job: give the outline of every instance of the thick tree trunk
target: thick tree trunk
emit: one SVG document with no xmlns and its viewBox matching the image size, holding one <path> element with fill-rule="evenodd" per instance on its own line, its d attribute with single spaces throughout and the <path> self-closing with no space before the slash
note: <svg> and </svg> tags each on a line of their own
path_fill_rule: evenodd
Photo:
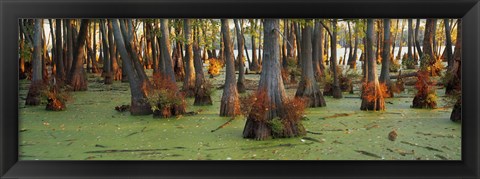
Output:
<svg viewBox="0 0 480 179">
<path fill-rule="evenodd" d="M 93 27 L 93 38 L 92 42 L 93 40 L 92 53 L 93 51 L 92 58 L 93 56 L 92 63 L 92 73 L 99 73 L 99 70 L 97 60 L 97 49 L 96 32 L 96 23 L 94 20 Z"/>
<path fill-rule="evenodd" d="M 198 41 L 195 40 L 193 44 L 194 57 L 195 73 L 196 73 L 195 78 L 195 97 L 194 104 L 195 106 L 212 105 L 212 100 L 210 94 L 207 93 L 208 90 L 214 90 L 212 89 L 205 89 L 208 88 L 212 88 L 212 86 L 205 86 L 205 79 L 203 69 L 203 62 L 201 56 L 201 50 L 198 46 Z"/>
<path fill-rule="evenodd" d="M 390 36 L 390 19 L 383 19 L 384 25 L 384 45 L 382 57 L 382 64 L 380 77 L 379 81 L 387 86 L 388 93 L 389 93 L 388 97 L 393 97 L 392 84 L 390 78 L 389 70 L 390 64 L 390 45 L 391 41 Z"/>
<path fill-rule="evenodd" d="M 454 94 L 455 91 L 460 92 L 461 90 L 461 71 L 462 51 L 462 23 L 461 19 L 458 19 L 457 34 L 457 39 L 455 44 L 455 48 L 453 58 L 453 64 L 452 68 L 450 72 L 451 73 L 453 77 L 451 78 L 447 84 L 446 89 L 446 94 Z"/>
<path fill-rule="evenodd" d="M 462 120 L 462 102 L 461 97 L 457 100 L 456 104 L 455 104 L 451 114 L 450 119 L 451 120 L 455 122 L 461 122 Z"/>
<path fill-rule="evenodd" d="M 81 21 L 80 30 L 75 44 L 74 55 L 75 58 L 73 60 L 71 69 L 67 79 L 67 81 L 70 85 L 72 87 L 73 91 L 83 91 L 87 90 L 87 81 L 86 77 L 85 70 L 83 67 L 84 51 L 87 35 L 87 29 L 89 25 L 89 19 L 82 19 Z"/>
<path fill-rule="evenodd" d="M 163 67 L 164 69 L 159 71 L 163 74 L 161 75 L 169 78 L 172 82 L 176 82 L 175 80 L 175 76 L 172 65 L 172 62 L 169 50 L 170 43 L 169 42 L 168 19 L 162 19 L 160 20 L 161 24 L 161 34 L 162 32 L 160 48 L 161 46 L 161 51 Z"/>
<path fill-rule="evenodd" d="M 195 56 L 200 55 L 200 49 L 198 46 L 198 44 L 194 44 L 194 46 L 195 59 L 194 59 L 196 67 L 195 70 L 197 74 L 196 75 L 195 99 L 194 104 L 195 106 L 212 105 L 212 100 L 210 95 L 207 91 L 213 89 L 205 89 L 207 88 L 204 76 L 202 65 L 203 63 L 201 57 L 197 57 Z M 213 88 L 210 86 L 208 86 L 208 88 Z"/>
<path fill-rule="evenodd" d="M 416 23 L 415 34 L 415 43 L 416 51 L 418 52 L 418 56 L 421 58 L 423 55 L 422 49 L 420 48 L 420 41 L 419 37 L 418 33 L 419 35 L 420 23 L 420 19 L 417 19 Z M 425 48 L 423 49 L 424 51 L 425 49 Z M 426 25 L 427 27 L 427 24 Z"/>
<path fill-rule="evenodd" d="M 185 77 L 183 83 L 183 90 L 185 93 L 187 98 L 188 97 L 194 97 L 195 91 L 195 75 L 194 58 L 192 44 L 191 22 L 191 19 L 185 19 L 184 22 L 184 26 L 185 48 Z"/>
<path fill-rule="evenodd" d="M 356 44 L 357 37 L 356 39 L 357 34 L 355 37 L 355 42 L 352 42 L 352 31 L 351 27 L 350 22 L 347 21 L 348 28 L 349 34 L 349 42 L 350 50 L 349 52 L 347 64 L 349 65 L 351 69 L 354 69 L 355 67 L 354 62 L 355 64 L 354 52 L 356 53 L 357 43 Z M 355 43 L 354 47 L 353 44 L 353 43 Z"/>
<path fill-rule="evenodd" d="M 402 42 L 404 31 L 405 24 L 403 20 L 402 23 L 402 28 L 400 37 L 399 42 L 399 48 L 396 58 L 396 60 L 398 60 L 402 59 L 402 48 L 403 50 Z"/>
<path fill-rule="evenodd" d="M 62 32 L 61 34 L 62 26 L 62 20 L 58 19 L 56 19 L 56 27 L 55 31 L 56 35 L 56 43 L 56 77 L 58 81 L 63 81 L 65 78 L 65 70 L 63 60 L 63 51 Z"/>
<path fill-rule="evenodd" d="M 396 22 L 396 26 L 393 37 L 392 41 L 393 45 L 392 43 L 391 55 L 391 59 L 395 59 L 394 56 L 394 52 L 396 44 L 397 35 L 398 33 L 399 23 L 399 19 L 397 19 Z"/>
<path fill-rule="evenodd" d="M 130 113 L 133 115 L 147 115 L 152 113 L 151 107 L 147 101 L 147 93 L 148 89 L 141 89 L 145 84 L 143 83 L 149 83 L 148 80 L 141 81 L 140 78 L 132 64 L 132 59 L 127 51 L 124 38 L 120 30 L 119 25 L 119 19 L 110 20 L 108 21 L 112 24 L 114 36 L 117 48 L 119 51 L 123 62 L 123 66 L 127 73 L 129 80 L 131 92 L 131 102 Z"/>
<path fill-rule="evenodd" d="M 302 63 L 302 77 L 299 85 L 296 92 L 295 97 L 303 97 L 307 98 L 307 105 L 310 107 L 321 107 L 326 106 L 326 104 L 322 94 L 316 81 L 314 75 L 312 64 L 312 29 L 313 27 L 309 25 L 308 21 L 305 26 L 302 30 L 302 46 L 301 51 Z"/>
<path fill-rule="evenodd" d="M 235 73 L 235 69 L 233 49 L 233 44 L 231 41 L 229 29 L 229 23 L 227 19 L 221 19 L 221 29 L 225 50 L 225 56 L 224 54 L 226 64 L 226 68 L 225 81 L 224 88 L 221 100 L 220 111 L 220 116 L 227 116 L 229 117 L 234 116 L 240 113 L 239 99 L 236 84 Z"/>
<path fill-rule="evenodd" d="M 115 53 L 110 53 L 110 51 L 113 51 L 113 35 L 109 35 L 113 32 L 111 32 L 110 31 L 108 36 L 105 29 L 105 24 L 104 20 L 101 20 L 100 26 L 100 30 L 102 34 L 102 39 L 104 58 L 104 62 L 103 66 L 104 72 L 103 71 L 104 77 L 104 84 L 111 84 L 114 82 L 113 81 L 112 63 L 111 55 Z M 107 39 L 107 35 L 110 42 L 111 41 L 112 41 L 110 45 L 108 44 Z M 112 28 L 109 28 L 109 32 L 111 29 Z"/>
<path fill-rule="evenodd" d="M 364 84 L 362 88 L 362 103 L 360 109 L 363 110 L 385 110 L 384 98 L 381 92 L 379 83 L 378 79 L 376 75 L 376 63 L 374 59 L 373 44 L 373 29 L 374 31 L 373 23 L 373 19 L 367 19 L 367 32 L 366 36 L 367 40 L 366 47 L 367 51 L 366 62 L 366 80 L 367 80 Z"/>
<path fill-rule="evenodd" d="M 453 58 L 452 45 L 451 34 L 449 21 L 448 19 L 444 19 L 445 30 L 446 40 L 445 38 L 446 44 L 446 48 L 445 46 L 446 51 L 446 55 L 448 66 L 447 70 L 451 70 L 451 69 L 453 65 Z"/>
<path fill-rule="evenodd" d="M 333 77 L 332 92 L 333 98 L 340 99 L 338 98 L 343 98 L 342 93 L 339 82 L 339 76 L 337 70 L 337 52 L 336 48 L 337 42 L 337 21 L 336 19 L 332 21 L 332 27 L 331 44 L 330 46 L 331 48 L 330 67 L 333 73 Z"/>
<path fill-rule="evenodd" d="M 34 28 L 33 44 L 32 65 L 32 79 L 27 96 L 25 105 L 39 105 L 41 101 L 41 91 L 44 85 L 42 77 L 42 54 L 41 56 L 42 48 L 42 31 L 43 27 L 42 20 L 40 19 L 35 19 Z"/>
<path fill-rule="evenodd" d="M 237 44 L 238 50 L 237 48 L 238 53 L 237 57 L 238 67 L 239 73 L 237 81 L 237 89 L 239 93 L 243 93 L 246 92 L 245 86 L 244 81 L 245 83 L 245 72 L 243 50 L 244 52 L 244 40 L 241 28 L 238 19 L 234 19 L 235 28 L 237 39 Z"/>
<path fill-rule="evenodd" d="M 301 31 L 299 26 L 300 26 L 298 22 L 296 22 L 295 24 L 294 22 L 294 27 L 296 43 L 297 47 L 296 49 L 297 53 L 297 63 L 300 67 L 302 62 L 301 60 L 302 58 L 301 50 L 302 46 L 301 48 L 301 38 L 302 40 L 301 34 L 302 36 Z"/>
<path fill-rule="evenodd" d="M 157 22 L 158 21 L 154 20 L 155 28 L 152 27 L 151 30 L 150 34 L 151 48 L 150 46 L 151 50 L 152 62 L 153 73 L 156 74 L 159 72 L 158 66 L 157 49 L 156 35 L 155 32 L 157 26 Z M 149 26 L 151 26 L 151 23 L 149 23 Z"/>
<path fill-rule="evenodd" d="M 275 19 L 265 19 L 264 24 L 264 61 L 259 84 L 258 92 L 264 92 L 266 96 L 264 99 L 266 101 L 259 101 L 269 108 L 263 115 L 258 115 L 252 108 L 252 112 L 248 116 L 243 133 L 243 138 L 252 138 L 258 140 L 262 140 L 274 137 L 291 137 L 305 135 L 305 130 L 302 124 L 298 121 L 285 119 L 286 113 L 290 111 L 284 111 L 284 106 L 286 102 L 286 94 L 281 76 L 280 60 L 279 53 L 278 31 L 274 30 L 279 28 L 279 20 Z M 276 117 L 282 118 L 282 130 L 278 131 L 273 130 L 271 122 Z"/>
<path fill-rule="evenodd" d="M 70 75 L 72 66 L 74 59 L 75 44 L 74 41 L 75 37 L 74 32 L 72 21 L 73 20 L 68 19 L 67 22 L 67 46 L 68 52 L 67 67 L 66 69 L 67 73 L 67 77 Z"/>
<path fill-rule="evenodd" d="M 414 59 L 412 50 L 412 46 L 413 42 L 412 43 L 413 35 L 413 28 L 412 21 L 413 21 L 412 19 L 408 19 L 408 24 L 407 41 L 407 50 L 408 48 L 407 53 L 407 59 L 412 60 Z"/>
<path fill-rule="evenodd" d="M 313 68 L 315 79 L 319 80 L 322 75 L 323 77 L 323 70 L 320 66 L 323 58 L 321 53 L 323 49 L 320 47 L 322 43 L 320 35 L 324 33 L 319 30 L 323 28 L 320 24 L 319 20 L 316 20 L 315 23 L 313 35 L 312 44 L 312 58 Z"/>
<path fill-rule="evenodd" d="M 249 66 L 250 71 L 259 71 L 260 69 L 260 67 L 258 59 L 256 44 L 256 36 L 252 34 L 251 37 L 251 44 L 252 58 L 252 62 Z M 253 27 L 252 28 L 255 30 L 257 26 L 257 20 L 252 20 L 251 22 L 255 23 L 250 25 Z"/>
<path fill-rule="evenodd" d="M 436 68 L 437 58 L 434 53 L 433 44 L 433 40 L 434 26 L 435 20 L 433 19 L 427 19 L 427 21 L 425 27 L 425 32 L 423 44 L 423 52 L 424 50 L 423 56 L 428 55 L 428 58 L 424 58 L 421 60 L 427 60 L 424 62 L 424 68 L 427 68 L 430 73 L 430 75 L 434 76 L 439 75 L 440 71 L 440 70 L 437 66 Z"/>
</svg>

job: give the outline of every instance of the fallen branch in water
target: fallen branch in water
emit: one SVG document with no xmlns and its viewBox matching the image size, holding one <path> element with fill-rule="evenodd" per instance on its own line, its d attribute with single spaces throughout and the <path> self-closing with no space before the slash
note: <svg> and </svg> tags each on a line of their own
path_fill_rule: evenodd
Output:
<svg viewBox="0 0 480 179">
<path fill-rule="evenodd" d="M 323 133 L 310 131 L 306 131 L 307 133 L 319 135 L 323 135 Z"/>
<path fill-rule="evenodd" d="M 324 120 L 327 119 L 332 118 L 343 117 L 352 115 L 358 113 L 356 112 L 352 113 L 336 113 L 335 115 L 323 117 L 319 118 Z"/>
<path fill-rule="evenodd" d="M 346 131 L 343 129 L 321 129 L 321 131 Z"/>
<path fill-rule="evenodd" d="M 365 151 L 361 150 L 354 150 L 357 152 L 361 154 L 366 155 L 368 156 L 377 158 L 382 159 L 382 157 L 378 155 Z"/>
<path fill-rule="evenodd" d="M 410 155 L 416 154 L 415 153 L 415 151 L 414 150 L 408 151 L 406 151 L 399 149 L 392 150 L 394 149 L 387 148 L 387 150 L 389 150 L 391 152 L 395 152 L 403 156 Z"/>
<path fill-rule="evenodd" d="M 453 135 L 447 135 L 437 134 L 429 133 L 419 132 L 419 131 L 415 133 L 418 134 L 419 134 L 427 136 L 431 136 L 435 138 L 438 137 L 455 138 L 454 137 Z"/>
<path fill-rule="evenodd" d="M 90 151 L 84 152 L 87 153 L 108 153 L 125 152 L 142 152 L 157 151 L 161 151 L 170 150 L 168 149 L 138 149 L 134 150 L 104 150 Z"/>
<path fill-rule="evenodd" d="M 443 152 L 442 150 L 438 149 L 428 146 L 423 146 L 416 144 L 405 141 L 401 141 L 401 143 L 402 143 L 412 146 L 424 148 L 431 151 Z"/>
<path fill-rule="evenodd" d="M 231 123 L 235 118 L 233 116 L 230 120 L 220 126 L 213 130 L 210 131 L 213 132 L 214 132 L 220 129 L 225 127 Z"/>
<path fill-rule="evenodd" d="M 138 131 L 134 132 L 131 133 L 124 137 L 128 137 L 139 133 L 142 132 L 144 132 L 147 127 L 145 126 L 146 127 L 142 128 L 143 129 L 139 132 Z"/>
<path fill-rule="evenodd" d="M 323 143 L 324 142 L 317 139 L 309 137 L 303 137 L 302 139 L 311 141 L 319 143 Z"/>
</svg>

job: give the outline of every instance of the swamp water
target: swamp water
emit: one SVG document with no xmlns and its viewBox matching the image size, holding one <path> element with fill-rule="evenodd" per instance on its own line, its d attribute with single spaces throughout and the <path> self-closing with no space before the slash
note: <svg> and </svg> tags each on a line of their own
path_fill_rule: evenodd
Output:
<svg viewBox="0 0 480 179">
<path fill-rule="evenodd" d="M 44 104 L 34 107 L 24 105 L 29 83 L 25 80 L 20 81 L 19 94 L 19 160 L 253 160 L 424 160 L 461 160 L 461 124 L 449 121 L 452 106 L 444 95 L 444 89 L 437 89 L 439 109 L 410 109 L 415 91 L 412 87 L 408 86 L 406 91 L 394 98 L 386 99 L 386 111 L 382 112 L 361 111 L 358 86 L 353 94 L 344 93 L 344 99 L 325 98 L 328 107 L 306 109 L 306 119 L 303 123 L 308 133 L 305 137 L 275 139 L 262 141 L 241 138 L 246 119 L 241 115 L 223 128 L 211 133 L 231 118 L 218 117 L 222 89 L 218 90 L 212 96 L 213 106 L 193 106 L 193 97 L 187 100 L 187 111 L 196 111 L 200 113 L 192 116 L 182 116 L 165 119 L 155 119 L 151 116 L 132 116 L 127 112 L 116 112 L 113 107 L 130 103 L 130 93 L 128 83 L 115 82 L 110 86 L 103 85 L 102 78 L 97 75 L 89 74 L 89 89 L 85 92 L 70 92 L 74 100 L 67 102 L 67 111 L 55 112 L 46 111 Z M 258 85 L 259 75 L 246 74 L 247 81 Z M 395 128 L 399 137 L 394 141 L 389 141 L 388 134 Z M 211 80 L 217 86 L 223 84 L 223 74 Z M 297 88 L 286 85 L 288 95 L 293 96 Z"/>
</svg>

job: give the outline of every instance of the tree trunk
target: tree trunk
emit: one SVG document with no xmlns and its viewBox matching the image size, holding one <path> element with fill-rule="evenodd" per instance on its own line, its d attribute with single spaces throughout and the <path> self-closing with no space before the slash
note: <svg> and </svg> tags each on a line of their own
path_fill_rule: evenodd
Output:
<svg viewBox="0 0 480 179">
<path fill-rule="evenodd" d="M 25 105 L 39 105 L 41 101 L 41 91 L 44 85 L 43 86 L 42 71 L 42 54 L 41 56 L 42 48 L 42 31 L 43 27 L 42 20 L 40 19 L 35 19 L 34 28 L 33 44 L 32 65 L 32 79 L 27 96 Z"/>
<path fill-rule="evenodd" d="M 245 81 L 244 62 L 244 58 L 243 54 L 244 48 L 244 40 L 241 28 L 238 19 L 234 19 L 235 28 L 237 39 L 237 44 L 238 50 L 237 48 L 238 53 L 237 57 L 238 67 L 239 73 L 237 81 L 237 89 L 239 93 L 243 93 L 246 92 L 244 81 Z"/>
<path fill-rule="evenodd" d="M 93 51 L 92 55 L 93 59 L 92 60 L 92 73 L 99 73 L 99 70 L 97 60 L 97 49 L 96 32 L 96 21 L 94 21 L 93 26 L 93 40 L 92 53 Z"/>
<path fill-rule="evenodd" d="M 250 71 L 259 71 L 260 69 L 258 58 L 256 46 L 256 39 L 255 41 L 256 35 L 252 34 L 251 37 L 251 46 L 252 56 L 252 62 L 249 66 Z M 251 24 L 252 27 L 254 31 L 255 30 L 257 26 L 257 20 L 252 20 L 253 24 Z"/>
<path fill-rule="evenodd" d="M 389 93 L 388 97 L 393 97 L 392 84 L 390 78 L 389 72 L 390 62 L 390 45 L 391 41 L 390 36 L 390 19 L 385 19 L 383 20 L 384 24 L 384 41 L 383 39 L 384 45 L 382 57 L 382 64 L 380 77 L 379 81 L 387 86 L 388 93 Z"/>
<path fill-rule="evenodd" d="M 234 116 L 240 113 L 239 100 L 238 93 L 236 85 L 235 73 L 233 48 L 233 44 L 231 41 L 229 29 L 228 20 L 226 19 L 221 19 L 221 30 L 223 38 L 224 45 L 225 51 L 224 49 L 225 55 L 226 68 L 225 81 L 224 88 L 221 100 L 220 111 L 220 116 L 227 116 L 229 117 Z"/>
<path fill-rule="evenodd" d="M 195 73 L 196 73 L 195 78 L 195 97 L 194 104 L 195 106 L 212 105 L 212 100 L 210 94 L 207 93 L 208 90 L 214 90 L 212 89 L 205 89 L 208 88 L 214 88 L 211 86 L 207 86 L 205 85 L 206 83 L 203 70 L 203 63 L 201 55 L 201 50 L 198 46 L 198 42 L 196 39 L 193 44 L 194 57 Z"/>
<path fill-rule="evenodd" d="M 462 51 L 462 23 L 461 19 L 458 19 L 457 34 L 457 39 L 455 44 L 455 48 L 453 58 L 453 63 L 452 70 L 449 72 L 451 73 L 453 77 L 451 78 L 447 84 L 446 89 L 446 94 L 454 94 L 455 91 L 460 92 L 461 92 L 461 71 Z"/>
<path fill-rule="evenodd" d="M 309 25 L 311 22 L 307 22 L 305 26 L 302 30 L 302 45 L 301 51 L 302 63 L 302 77 L 299 85 L 296 92 L 295 97 L 303 97 L 307 98 L 307 105 L 310 107 L 322 107 L 326 106 L 326 104 L 322 94 L 316 81 L 314 75 L 312 64 L 312 29 L 313 27 Z M 307 20 L 310 21 L 312 20 Z"/>
<path fill-rule="evenodd" d="M 385 110 L 384 98 L 381 92 L 379 83 L 378 79 L 376 75 L 376 63 L 374 59 L 373 44 L 373 29 L 374 31 L 373 23 L 373 19 L 367 19 L 367 32 L 366 36 L 367 42 L 366 47 L 367 51 L 366 62 L 366 80 L 368 80 L 364 84 L 362 88 L 362 99 L 361 110 Z"/>
<path fill-rule="evenodd" d="M 287 119 L 281 119 L 283 124 L 281 132 L 272 130 L 271 122 L 274 118 L 279 117 L 285 118 L 286 113 L 290 111 L 284 111 L 284 105 L 286 102 L 286 94 L 281 76 L 280 61 L 278 48 L 279 44 L 278 39 L 279 38 L 278 31 L 274 30 L 279 28 L 279 19 L 264 19 L 264 61 L 260 79 L 258 91 L 261 92 L 265 92 L 266 98 L 259 103 L 264 103 L 267 108 L 272 109 L 267 111 L 262 115 L 256 115 L 255 111 L 252 111 L 248 116 L 243 133 L 243 138 L 252 138 L 258 140 L 262 140 L 274 137 L 291 137 L 305 135 L 305 130 L 302 124 L 297 121 L 290 121 Z"/>
<path fill-rule="evenodd" d="M 356 44 L 357 38 L 356 39 L 357 34 L 355 37 L 355 38 L 354 42 L 355 44 L 353 47 L 352 38 L 352 31 L 351 26 L 349 21 L 347 21 L 348 28 L 349 34 L 349 42 L 350 50 L 349 52 L 347 64 L 349 65 L 351 69 L 354 69 L 355 67 L 354 63 L 355 63 L 356 58 L 354 58 L 354 51 L 356 54 L 357 42 Z"/>
<path fill-rule="evenodd" d="M 446 52 L 446 56 L 448 65 L 447 70 L 451 70 L 453 65 L 453 58 L 452 45 L 451 34 L 449 21 L 448 19 L 444 19 L 445 28 L 446 40 L 446 48 L 445 46 Z"/>
<path fill-rule="evenodd" d="M 340 99 L 338 98 L 343 98 L 342 93 L 339 82 L 339 76 L 337 70 L 337 65 L 336 61 L 337 57 L 337 52 L 336 48 L 337 42 L 337 21 L 336 19 L 332 21 L 332 28 L 331 43 L 330 47 L 331 47 L 330 67 L 333 73 L 333 79 L 332 90 L 333 98 Z"/>
<path fill-rule="evenodd" d="M 299 25 L 299 24 L 297 21 L 295 24 L 294 22 L 294 27 L 296 39 L 297 51 L 297 65 L 301 66 L 302 60 L 301 62 L 302 57 L 301 50 L 302 46 L 301 48 L 301 38 L 302 40 L 301 34 L 302 36 L 301 31 Z"/>
<path fill-rule="evenodd" d="M 392 57 L 390 58 L 395 59 L 394 56 L 394 50 L 396 45 L 396 41 L 398 33 L 399 23 L 399 19 L 397 19 L 396 22 L 396 26 L 393 37 L 392 42 L 393 42 L 392 47 L 391 55 Z"/>
<path fill-rule="evenodd" d="M 110 24 L 112 24 L 114 36 L 117 48 L 119 51 L 121 56 L 123 67 L 127 73 L 129 80 L 130 87 L 131 91 L 131 104 L 130 111 L 131 115 L 147 115 L 152 113 L 151 107 L 147 101 L 147 93 L 148 89 L 144 89 L 145 83 L 149 83 L 147 79 L 142 81 L 139 75 L 136 71 L 132 64 L 132 60 L 126 48 L 124 37 L 121 32 L 119 26 L 119 19 L 114 20 L 109 20 Z"/>
<path fill-rule="evenodd" d="M 400 37 L 399 42 L 399 48 L 396 59 L 398 60 L 402 59 L 402 42 L 404 31 L 405 24 L 402 20 L 402 28 Z"/>
<path fill-rule="evenodd" d="M 407 53 L 408 54 L 407 59 L 412 60 L 414 59 L 412 51 L 412 46 L 413 32 L 412 21 L 413 21 L 412 19 L 408 19 L 408 25 L 407 40 L 407 44 L 408 48 Z"/>
<path fill-rule="evenodd" d="M 422 60 L 425 60 L 424 64 L 424 68 L 430 67 L 428 71 L 430 72 L 430 75 L 435 76 L 439 74 L 440 73 L 440 69 L 434 65 L 437 63 L 437 59 L 434 53 L 433 44 L 433 40 L 434 26 L 435 20 L 433 19 L 427 19 L 427 21 L 425 27 L 425 32 L 423 44 L 424 56 L 428 54 L 428 58 L 422 56 Z"/>
<path fill-rule="evenodd" d="M 185 48 L 185 76 L 183 86 L 183 90 L 185 93 L 187 98 L 188 97 L 194 97 L 195 91 L 195 72 L 193 52 L 192 43 L 191 22 L 191 19 L 185 19 L 184 22 L 184 26 Z"/>
<path fill-rule="evenodd" d="M 56 44 L 56 79 L 59 81 L 63 81 L 65 78 L 65 70 L 63 62 L 63 46 L 61 28 L 62 30 L 62 20 L 58 19 L 56 19 L 56 26 L 55 30 L 56 36 L 55 34 Z"/>
<path fill-rule="evenodd" d="M 73 51 L 76 51 L 73 49 L 74 45 L 73 40 L 74 38 L 73 33 L 72 20 L 68 19 L 67 19 L 65 24 L 67 27 L 67 51 L 68 55 L 67 62 L 67 68 L 64 70 L 67 72 L 67 76 L 69 76 L 72 68 L 73 58 Z"/>
<path fill-rule="evenodd" d="M 162 67 L 165 69 L 159 71 L 163 74 L 161 75 L 164 76 L 171 80 L 172 82 L 176 82 L 175 80 L 175 76 L 172 65 L 172 62 L 169 50 L 170 43 L 169 42 L 168 19 L 162 19 L 160 20 L 161 24 L 161 34 L 162 32 L 161 41 L 161 45 L 160 43 L 162 59 L 161 65 L 163 63 Z"/>
<path fill-rule="evenodd" d="M 154 20 L 155 28 L 152 27 L 151 30 L 149 37 L 150 37 L 151 44 L 150 48 L 151 48 L 152 63 L 153 73 L 156 74 L 159 72 L 158 65 L 157 52 L 157 48 L 156 35 L 155 31 L 157 30 L 155 29 L 157 26 L 157 22 L 158 21 Z M 150 22 L 149 24 L 150 28 L 152 26 Z"/>
<path fill-rule="evenodd" d="M 313 35 L 312 45 L 312 62 L 315 79 L 319 80 L 320 78 L 323 74 L 323 69 L 319 66 L 321 66 L 321 60 L 323 59 L 322 54 L 321 55 L 323 49 L 320 47 L 322 43 L 321 38 L 321 34 L 324 34 L 319 30 L 323 28 L 320 24 L 319 20 L 316 20 L 315 23 Z"/>
<path fill-rule="evenodd" d="M 81 21 L 80 30 L 75 44 L 74 55 L 75 58 L 73 60 L 71 69 L 67 79 L 68 82 L 74 91 L 83 91 L 87 90 L 87 81 L 85 71 L 83 67 L 84 51 L 87 35 L 87 29 L 89 25 L 89 19 L 82 19 Z"/>
<path fill-rule="evenodd" d="M 103 21 L 102 19 L 100 25 L 100 30 L 102 34 L 102 39 L 104 58 L 104 68 L 103 66 L 104 72 L 104 84 L 112 84 L 113 82 L 112 64 L 111 64 L 113 60 L 112 59 L 111 55 L 115 59 L 113 51 L 113 46 L 114 48 L 113 41 L 113 37 L 111 30 L 111 26 L 109 23 L 109 33 L 107 36 L 104 19 Z M 107 37 L 108 35 L 108 40 L 112 43 L 109 45 L 107 41 Z"/>
<path fill-rule="evenodd" d="M 418 36 L 420 27 L 420 19 L 417 19 L 416 23 L 415 34 L 415 43 L 416 51 L 418 52 L 418 56 L 421 58 L 423 55 L 422 49 L 420 47 L 420 40 Z M 425 50 L 424 48 L 423 50 Z M 426 25 L 427 27 L 427 24 Z"/>
</svg>

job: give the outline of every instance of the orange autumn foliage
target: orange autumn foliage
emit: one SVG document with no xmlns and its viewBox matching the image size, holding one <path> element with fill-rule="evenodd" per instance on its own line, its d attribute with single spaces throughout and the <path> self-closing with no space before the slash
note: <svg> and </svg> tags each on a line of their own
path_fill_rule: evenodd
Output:
<svg viewBox="0 0 480 179">
<path fill-rule="evenodd" d="M 220 74 L 220 71 L 223 67 L 223 61 L 222 61 L 219 59 L 214 58 L 210 58 L 209 60 L 208 58 L 209 64 L 208 72 L 212 77 L 215 76 L 216 76 Z"/>
<path fill-rule="evenodd" d="M 362 85 L 363 92 L 362 93 L 362 98 L 367 100 L 369 102 L 374 102 L 379 98 L 386 98 L 390 96 L 387 85 L 384 83 L 380 83 L 377 88 L 377 85 L 375 85 L 375 82 L 371 82 L 367 83 L 364 82 Z"/>
</svg>

